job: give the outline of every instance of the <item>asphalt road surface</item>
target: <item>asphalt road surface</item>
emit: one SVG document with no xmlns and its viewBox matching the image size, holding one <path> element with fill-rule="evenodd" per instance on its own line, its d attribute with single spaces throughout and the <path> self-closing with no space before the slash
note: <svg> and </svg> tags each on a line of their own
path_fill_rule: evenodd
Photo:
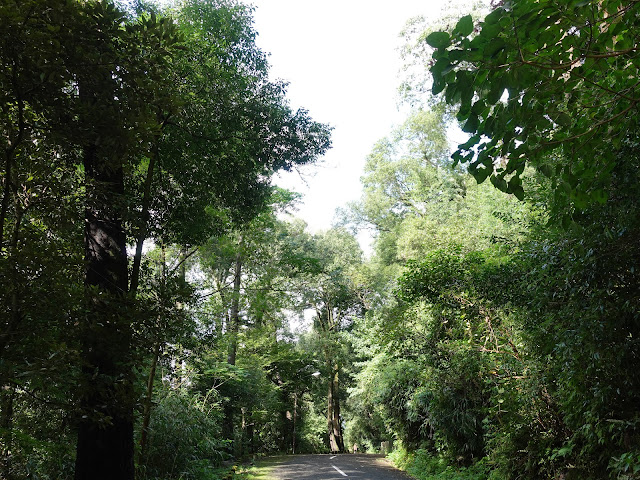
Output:
<svg viewBox="0 0 640 480">
<path fill-rule="evenodd" d="M 289 455 L 281 458 L 271 472 L 272 476 L 280 480 L 349 480 L 353 479 L 364 480 L 409 480 L 411 477 L 396 469 L 380 455 L 355 454 L 343 454 L 341 455 Z"/>
</svg>

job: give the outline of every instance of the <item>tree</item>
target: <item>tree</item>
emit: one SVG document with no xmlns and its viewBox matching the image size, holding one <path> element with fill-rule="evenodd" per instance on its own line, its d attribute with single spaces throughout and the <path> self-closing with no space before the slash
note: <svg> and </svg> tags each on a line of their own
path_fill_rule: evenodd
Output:
<svg viewBox="0 0 640 480">
<path fill-rule="evenodd" d="M 491 188 L 480 186 L 461 168 L 452 168 L 448 155 L 445 116 L 441 108 L 435 108 L 431 111 L 416 111 L 387 138 L 380 140 L 374 147 L 368 157 L 363 178 L 363 195 L 361 200 L 351 205 L 347 218 L 357 227 L 373 228 L 376 236 L 376 251 L 380 260 L 388 267 L 401 265 L 407 260 L 420 258 L 432 249 L 456 243 L 467 249 L 475 249 L 497 243 L 513 244 L 526 228 L 526 224 L 531 220 L 527 207 Z M 473 229 L 466 228 L 471 224 L 475 225 Z"/>
<path fill-rule="evenodd" d="M 77 40 L 86 50 L 79 49 L 79 61 L 89 62 L 91 66 L 77 73 L 79 128 L 82 132 L 78 140 L 87 191 L 85 209 L 85 283 L 87 294 L 87 313 L 82 322 L 83 361 L 80 400 L 83 415 L 79 423 L 75 478 L 134 478 L 133 439 L 133 413 L 135 400 L 132 375 L 133 359 L 132 333 L 135 321 L 131 318 L 133 311 L 127 307 L 129 287 L 127 241 L 124 219 L 130 218 L 125 191 L 125 169 L 128 163 L 146 154 L 160 125 L 155 108 L 172 109 L 167 94 L 168 86 L 161 73 L 168 64 L 168 57 L 177 40 L 175 24 L 151 14 L 125 26 L 125 15 L 109 3 L 86 4 Z M 158 97 L 165 97 L 159 106 Z"/>
<path fill-rule="evenodd" d="M 240 223 L 255 216 L 271 193 L 270 176 L 274 171 L 312 161 L 329 147 L 329 128 L 312 121 L 306 111 L 292 112 L 287 105 L 284 85 L 268 82 L 265 56 L 255 45 L 249 9 L 234 2 L 190 3 L 167 18 L 146 7 L 130 15 L 108 2 L 65 2 L 47 5 L 34 1 L 2 5 L 2 83 L 3 107 L 1 121 L 6 140 L 0 207 L 0 247 L 2 251 L 2 271 L 15 279 L 23 258 L 20 242 L 28 222 L 32 232 L 54 226 L 40 238 L 76 239 L 75 254 L 84 243 L 85 273 L 79 268 L 60 283 L 69 291 L 84 283 L 85 299 L 63 315 L 80 349 L 78 388 L 71 392 L 78 403 L 78 449 L 76 459 L 76 478 L 133 478 L 133 408 L 136 397 L 133 374 L 138 352 L 146 349 L 136 343 L 143 302 L 138 299 L 142 246 L 147 237 L 193 245 L 205 240 L 211 232 L 227 230 L 230 222 Z M 2 300 L 8 334 L 2 333 L 3 352 L 15 358 L 38 343 L 14 341 L 25 319 L 39 313 L 19 298 L 30 299 L 37 291 L 28 280 L 13 282 Z M 75 217 L 44 221 L 40 213 L 55 201 L 69 207 Z M 3 369 L 3 424 L 9 425 L 14 394 L 4 395 L 17 381 L 5 376 Z M 130 276 L 126 246 L 131 243 L 137 244 Z M 67 231 L 58 227 L 66 220 L 73 226 Z M 73 225 L 85 225 L 81 235 Z M 32 272 L 39 272 L 37 256 Z M 201 66 L 200 70 L 188 69 L 189 64 Z"/>
<path fill-rule="evenodd" d="M 176 15 L 184 40 L 185 50 L 175 56 L 170 70 L 171 80 L 183 101 L 180 109 L 168 119 L 159 144 L 157 182 L 153 191 L 149 211 L 151 215 L 151 233 L 160 228 L 171 232 L 172 238 L 180 243 L 193 245 L 205 242 L 210 236 L 223 234 L 230 224 L 243 224 L 262 211 L 272 192 L 270 187 L 271 175 L 279 169 L 289 170 L 314 161 L 330 147 L 330 128 L 312 120 L 306 110 L 292 111 L 286 98 L 286 84 L 269 81 L 266 55 L 256 47 L 250 8 L 233 0 L 224 0 L 208 3 L 193 0 L 184 4 Z"/>
<path fill-rule="evenodd" d="M 349 328 L 362 312 L 362 305 L 350 277 L 353 270 L 361 261 L 362 253 L 355 239 L 344 230 L 336 229 L 316 235 L 312 246 L 320 267 L 319 272 L 313 274 L 304 288 L 304 300 L 308 308 L 313 309 L 315 313 L 313 329 L 316 335 L 316 345 L 324 364 L 324 374 L 327 379 L 327 407 L 326 416 L 329 448 L 333 453 L 344 452 L 345 448 L 344 444 L 341 411 L 341 399 L 343 395 L 341 384 L 344 380 L 344 366 L 348 361 L 344 352 L 348 347 L 342 332 Z"/>
<path fill-rule="evenodd" d="M 443 92 L 447 103 L 460 105 L 457 117 L 471 137 L 452 155 L 456 163 L 469 163 L 469 170 L 480 182 L 488 178 L 499 189 L 523 198 L 522 174 L 529 164 L 551 179 L 556 203 L 560 209 L 569 204 L 578 213 L 590 203 L 607 201 L 607 189 L 617 165 L 616 153 L 624 143 L 630 141 L 637 126 L 637 100 L 638 40 L 636 36 L 639 2 L 602 1 L 598 2 L 573 1 L 560 3 L 547 1 L 518 0 L 501 4 L 476 25 L 470 16 L 462 17 L 452 30 L 431 33 L 425 40 L 434 50 L 431 69 L 434 95 Z M 572 216 L 572 211 L 557 212 L 568 222 Z"/>
</svg>

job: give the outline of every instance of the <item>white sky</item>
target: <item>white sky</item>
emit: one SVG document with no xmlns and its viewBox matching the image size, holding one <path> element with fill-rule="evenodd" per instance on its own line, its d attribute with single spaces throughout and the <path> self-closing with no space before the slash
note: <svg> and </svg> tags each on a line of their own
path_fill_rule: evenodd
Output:
<svg viewBox="0 0 640 480">
<path fill-rule="evenodd" d="M 282 79 L 289 82 L 288 96 L 293 108 L 306 107 L 313 119 L 333 126 L 333 147 L 325 156 L 321 164 L 306 169 L 304 181 L 295 172 L 277 180 L 277 184 L 304 194 L 304 203 L 296 214 L 307 222 L 312 232 L 331 227 L 335 209 L 359 198 L 361 190 L 360 181 L 366 157 L 376 141 L 390 133 L 393 127 L 404 121 L 404 115 L 399 112 L 397 90 L 401 63 L 398 48 L 402 43 L 399 34 L 408 19 L 418 15 L 437 16 L 444 0 L 395 0 L 391 2 L 363 0 L 246 0 L 256 7 L 254 15 L 258 46 L 270 55 L 272 79 Z"/>
</svg>

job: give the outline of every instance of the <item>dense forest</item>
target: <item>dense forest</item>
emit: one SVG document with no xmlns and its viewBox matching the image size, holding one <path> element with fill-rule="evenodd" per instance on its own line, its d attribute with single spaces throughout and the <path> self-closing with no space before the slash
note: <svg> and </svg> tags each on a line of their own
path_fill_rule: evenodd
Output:
<svg viewBox="0 0 640 480">
<path fill-rule="evenodd" d="M 233 475 L 231 463 L 277 453 L 390 452 L 394 462 L 420 479 L 640 479 L 640 128 L 640 0 L 504 0 L 428 23 L 414 18 L 405 29 L 400 97 L 409 108 L 406 120 L 373 145 L 366 161 L 360 200 L 341 209 L 335 228 L 312 234 L 294 212 L 300 195 L 274 186 L 274 174 L 314 164 L 331 146 L 331 128 L 288 104 L 286 83 L 270 79 L 267 55 L 257 47 L 251 7 L 234 0 L 184 0 L 171 6 L 108 0 L 1 0 L 0 5 L 0 119 L 3 135 L 0 202 L 0 479 L 212 480 Z M 365 256 L 355 236 L 365 230 L 373 236 L 372 253 Z M 465 144 L 451 145 L 451 131 L 459 127 L 466 135 Z"/>
</svg>

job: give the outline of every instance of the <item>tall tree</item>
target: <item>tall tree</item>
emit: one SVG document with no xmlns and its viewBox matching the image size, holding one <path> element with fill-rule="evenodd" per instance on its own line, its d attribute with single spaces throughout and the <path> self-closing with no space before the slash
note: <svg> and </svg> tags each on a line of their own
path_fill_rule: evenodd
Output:
<svg viewBox="0 0 640 480">
<path fill-rule="evenodd" d="M 87 313 L 82 323 L 83 355 L 83 373 L 80 398 L 83 415 L 79 423 L 75 478 L 134 478 L 133 437 L 134 409 L 132 340 L 133 312 L 127 308 L 129 290 L 127 240 L 124 221 L 129 216 L 125 188 L 125 169 L 128 163 L 139 155 L 147 153 L 155 131 L 160 127 L 155 109 L 158 96 L 167 85 L 160 74 L 167 63 L 168 52 L 176 42 L 175 25 L 152 14 L 127 25 L 124 13 L 109 3 L 86 4 L 78 32 L 81 43 L 79 59 L 96 63 L 76 73 L 79 96 L 79 127 L 82 132 L 80 146 L 86 186 L 85 235 L 85 284 L 87 291 Z M 168 110 L 172 106 L 167 102 L 161 106 Z"/>
<path fill-rule="evenodd" d="M 361 261 L 362 253 L 354 237 L 343 230 L 337 229 L 318 234 L 314 238 L 314 250 L 319 262 L 320 270 L 310 278 L 304 292 L 305 302 L 309 308 L 315 310 L 314 323 L 318 352 L 324 363 L 324 373 L 327 382 L 326 413 L 328 442 L 331 452 L 344 452 L 343 423 L 341 413 L 341 400 L 344 396 L 343 386 L 344 365 L 347 360 L 343 350 L 348 347 L 341 333 L 350 327 L 358 316 L 362 314 L 362 305 L 350 277 L 354 269 Z"/>
</svg>

